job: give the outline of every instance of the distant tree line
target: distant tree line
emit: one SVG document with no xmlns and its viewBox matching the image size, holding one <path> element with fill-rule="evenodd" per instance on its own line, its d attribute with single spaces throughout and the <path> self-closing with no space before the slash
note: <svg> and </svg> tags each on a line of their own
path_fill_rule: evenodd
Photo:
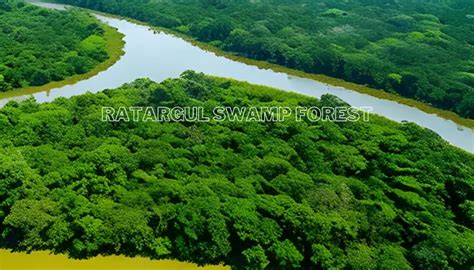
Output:
<svg viewBox="0 0 474 270">
<path fill-rule="evenodd" d="M 3 0 L 0 4 L 0 92 L 31 86 L 40 86 L 52 81 L 60 81 L 72 75 L 86 73 L 100 63 L 108 58 L 105 41 L 103 35 L 104 31 L 97 19 L 86 13 L 73 10 L 64 12 L 49 10 L 14 0 Z"/>
<path fill-rule="evenodd" d="M 61 2 L 126 16 L 178 31 L 223 49 L 251 58 L 266 61 L 312 73 L 320 73 L 380 89 L 425 102 L 437 107 L 454 111 L 467 118 L 474 118 L 474 0 L 439 1 L 435 0 L 416 1 L 358 0 L 349 1 L 331 0 L 264 0 L 260 1 L 242 0 L 165 0 L 161 1 L 147 0 L 118 1 L 114 0 L 56 0 Z"/>
<path fill-rule="evenodd" d="M 239 107 L 306 106 L 326 107 L 343 105 L 333 96 L 325 96 L 320 100 L 240 82 L 206 76 L 188 71 L 179 78 L 157 83 L 144 79 L 96 94 L 87 94 L 69 99 L 60 98 L 51 103 L 38 104 L 31 100 L 10 103 L 0 111 L 0 248 L 19 250 L 49 250 L 79 258 L 88 258 L 99 255 L 121 254 L 129 256 L 144 256 L 156 259 L 168 258 L 195 262 L 202 265 L 224 263 L 238 269 L 469 269 L 474 264 L 474 156 L 451 146 L 434 133 L 413 124 L 399 124 L 374 115 L 369 122 L 299 122 L 290 117 L 285 122 L 164 122 L 101 122 L 101 107 L 180 106 L 199 106 L 210 109 L 219 106 Z"/>
</svg>

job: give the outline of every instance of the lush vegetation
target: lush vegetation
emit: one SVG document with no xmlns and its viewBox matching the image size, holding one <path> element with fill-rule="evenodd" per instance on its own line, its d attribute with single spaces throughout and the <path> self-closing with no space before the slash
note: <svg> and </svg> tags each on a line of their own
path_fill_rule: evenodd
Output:
<svg viewBox="0 0 474 270">
<path fill-rule="evenodd" d="M 434 133 L 413 124 L 399 124 L 374 115 L 369 122 L 299 122 L 290 116 L 285 122 L 159 122 L 139 121 L 102 122 L 102 107 L 181 106 L 203 106 L 208 114 L 216 106 L 244 107 L 301 106 L 334 106 L 343 104 L 336 98 L 324 95 L 321 100 L 235 81 L 209 77 L 189 71 L 176 79 L 169 79 L 159 84 L 143 78 L 117 89 L 39 104 L 29 100 L 20 103 L 10 102 L 0 112 L 0 247 L 18 250 L 50 250 L 77 258 L 86 258 L 100 254 L 122 254 L 155 258 L 172 258 L 204 264 L 226 263 L 238 269 L 467 269 L 474 264 L 474 182 L 474 156 L 449 145 Z"/>
<path fill-rule="evenodd" d="M 49 10 L 13 0 L 0 1 L 0 91 L 3 92 L 18 88 L 43 85 L 52 81 L 59 81 L 76 74 L 84 74 L 109 58 L 104 37 L 104 29 L 97 19 L 86 13 L 75 10 L 64 12 Z"/>
<path fill-rule="evenodd" d="M 221 48 L 248 57 L 278 64 L 312 73 L 324 74 L 395 93 L 429 103 L 437 107 L 454 111 L 465 117 L 474 119 L 474 2 L 470 0 L 424 1 L 364 0 L 345 1 L 335 0 L 241 0 L 237 1 L 201 0 L 166 0 L 162 1 L 144 0 L 58 0 L 63 2 L 130 17 L 159 26 L 170 28 Z"/>
</svg>

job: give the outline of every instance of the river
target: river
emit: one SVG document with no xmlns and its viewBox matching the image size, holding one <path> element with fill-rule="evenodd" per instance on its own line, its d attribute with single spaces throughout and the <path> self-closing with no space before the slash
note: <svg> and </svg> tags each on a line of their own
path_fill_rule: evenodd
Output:
<svg viewBox="0 0 474 270">
<path fill-rule="evenodd" d="M 69 97 L 82 94 L 88 91 L 94 93 L 109 88 L 115 88 L 123 84 L 137 79 L 146 77 L 159 82 L 167 78 L 179 76 L 184 70 L 193 70 L 212 75 L 226 77 L 272 87 L 316 97 L 329 93 L 339 97 L 355 107 L 372 107 L 374 113 L 381 115 L 398 122 L 406 121 L 416 123 L 421 126 L 431 129 L 451 144 L 474 154 L 474 131 L 466 127 L 462 127 L 451 121 L 433 114 L 426 113 L 416 108 L 411 107 L 392 101 L 381 99 L 340 87 L 329 85 L 315 81 L 249 65 L 218 56 L 211 52 L 205 51 L 177 37 L 164 33 L 155 33 L 146 26 L 136 24 L 123 20 L 96 15 L 99 19 L 116 28 L 125 35 L 124 39 L 126 43 L 124 49 L 125 53 L 120 60 L 108 69 L 89 79 L 81 81 L 73 85 L 69 85 L 42 92 L 32 94 L 39 103 L 51 101 L 58 97 Z M 4 106 L 11 99 L 20 100 L 28 98 L 31 94 L 24 94 L 19 96 L 0 99 L 0 106 Z M 40 3 L 34 3 L 43 7 L 63 9 L 65 5 Z"/>
</svg>

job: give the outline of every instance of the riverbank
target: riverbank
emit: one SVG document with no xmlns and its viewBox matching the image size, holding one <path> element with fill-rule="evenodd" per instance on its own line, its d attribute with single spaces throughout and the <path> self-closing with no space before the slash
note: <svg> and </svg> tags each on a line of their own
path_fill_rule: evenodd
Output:
<svg viewBox="0 0 474 270">
<path fill-rule="evenodd" d="M 31 254 L 23 253 L 12 253 L 6 250 L 0 250 L 0 269 L 5 270 L 65 270 L 63 269 L 72 270 L 133 270 L 137 269 L 146 270 L 158 269 L 175 270 L 226 270 L 231 268 L 222 266 L 212 266 L 200 267 L 195 264 L 182 262 L 171 260 L 152 260 L 144 258 L 129 258 L 122 256 L 109 256 L 105 257 L 101 256 L 86 260 L 75 260 L 67 258 L 65 255 L 55 255 L 45 251 L 37 252 L 32 252 Z"/>
<path fill-rule="evenodd" d="M 106 41 L 106 50 L 109 56 L 109 58 L 99 64 L 87 73 L 74 75 L 64 80 L 52 82 L 41 86 L 29 87 L 16 89 L 9 91 L 0 93 L 0 99 L 6 98 L 10 98 L 25 95 L 29 95 L 40 92 L 48 91 L 52 89 L 74 84 L 80 81 L 88 79 L 107 69 L 116 63 L 125 53 L 123 49 L 125 42 L 123 39 L 124 35 L 114 28 L 104 23 L 100 22 L 104 30 L 104 38 Z"/>
<path fill-rule="evenodd" d="M 263 61 L 247 58 L 221 49 L 204 42 L 199 41 L 195 38 L 171 29 L 151 25 L 148 23 L 131 18 L 83 8 L 82 9 L 102 15 L 114 18 L 126 20 L 132 23 L 149 27 L 155 31 L 169 34 L 182 39 L 203 50 L 211 52 L 219 56 L 242 63 L 255 66 L 262 69 L 268 69 L 276 72 L 285 73 L 289 75 L 310 79 L 334 86 L 342 87 L 364 94 L 370 95 L 377 98 L 388 100 L 416 108 L 424 112 L 437 115 L 445 119 L 450 120 L 457 124 L 474 130 L 474 119 L 470 119 L 464 118 L 453 112 L 437 108 L 423 102 L 407 98 L 378 89 L 371 88 L 367 86 L 349 82 L 336 78 L 320 74 L 313 74 L 298 70 L 292 69 L 279 65 Z"/>
<path fill-rule="evenodd" d="M 313 74 L 298 70 L 292 69 L 279 65 L 263 61 L 256 60 L 244 57 L 228 52 L 222 50 L 209 44 L 199 41 L 194 38 L 166 28 L 149 26 L 156 30 L 167 33 L 183 39 L 204 50 L 212 52 L 219 56 L 225 57 L 232 60 L 247 64 L 256 66 L 263 69 L 269 69 L 278 72 L 285 73 L 291 75 L 314 80 L 334 86 L 342 87 L 364 94 L 370 95 L 379 98 L 397 102 L 408 106 L 417 108 L 424 112 L 437 115 L 441 117 L 452 121 L 458 124 L 474 130 L 474 119 L 470 119 L 464 118 L 453 112 L 437 108 L 416 100 L 407 98 L 397 95 L 378 89 L 370 88 L 370 87 L 349 82 L 336 78 L 320 74 Z M 135 19 L 133 22 L 138 23 Z"/>
</svg>

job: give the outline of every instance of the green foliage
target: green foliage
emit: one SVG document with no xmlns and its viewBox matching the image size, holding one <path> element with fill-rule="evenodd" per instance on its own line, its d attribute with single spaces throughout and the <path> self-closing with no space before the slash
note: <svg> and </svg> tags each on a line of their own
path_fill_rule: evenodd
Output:
<svg viewBox="0 0 474 270">
<path fill-rule="evenodd" d="M 98 61 L 102 61 L 108 58 L 107 54 L 104 49 L 106 45 L 106 41 L 100 36 L 94 35 L 92 35 L 81 41 L 79 50 L 79 54 L 82 55 L 87 56 Z"/>
<path fill-rule="evenodd" d="M 374 249 L 363 244 L 357 244 L 349 248 L 347 256 L 348 264 L 350 269 L 358 270 L 367 269 L 376 269 L 375 253 Z"/>
<path fill-rule="evenodd" d="M 341 101 L 327 95 L 321 101 L 308 97 L 225 79 L 214 78 L 188 71 L 179 78 L 158 83 L 142 79 L 113 90 L 66 99 L 61 98 L 47 104 L 37 104 L 31 100 L 10 103 L 0 110 L 0 247 L 18 250 L 50 250 L 77 258 L 87 258 L 99 255 L 122 254 L 129 256 L 143 256 L 155 259 L 168 258 L 194 262 L 202 265 L 223 263 L 242 269 L 468 269 L 474 260 L 473 199 L 474 156 L 450 146 L 435 134 L 412 124 L 398 124 L 372 114 L 370 122 L 296 122 L 290 120 L 278 123 L 216 121 L 206 122 L 101 122 L 102 106 L 201 106 L 208 109 L 217 106 L 263 106 L 278 106 L 294 108 L 303 104 L 318 106 L 338 105 Z"/>
<path fill-rule="evenodd" d="M 256 246 L 248 249 L 242 252 L 242 253 L 245 257 L 246 261 L 245 264 L 250 265 L 245 269 L 255 269 L 257 270 L 266 268 L 269 263 L 265 254 L 265 250 L 260 246 Z"/>
<path fill-rule="evenodd" d="M 0 12 L 0 91 L 7 91 L 18 88 L 43 85 L 49 82 L 62 80 L 69 76 L 85 73 L 108 58 L 105 41 L 103 37 L 103 30 L 98 23 L 97 19 L 90 15 L 76 10 L 65 11 L 58 11 L 48 10 L 14 0 L 2 1 Z"/>
</svg>

